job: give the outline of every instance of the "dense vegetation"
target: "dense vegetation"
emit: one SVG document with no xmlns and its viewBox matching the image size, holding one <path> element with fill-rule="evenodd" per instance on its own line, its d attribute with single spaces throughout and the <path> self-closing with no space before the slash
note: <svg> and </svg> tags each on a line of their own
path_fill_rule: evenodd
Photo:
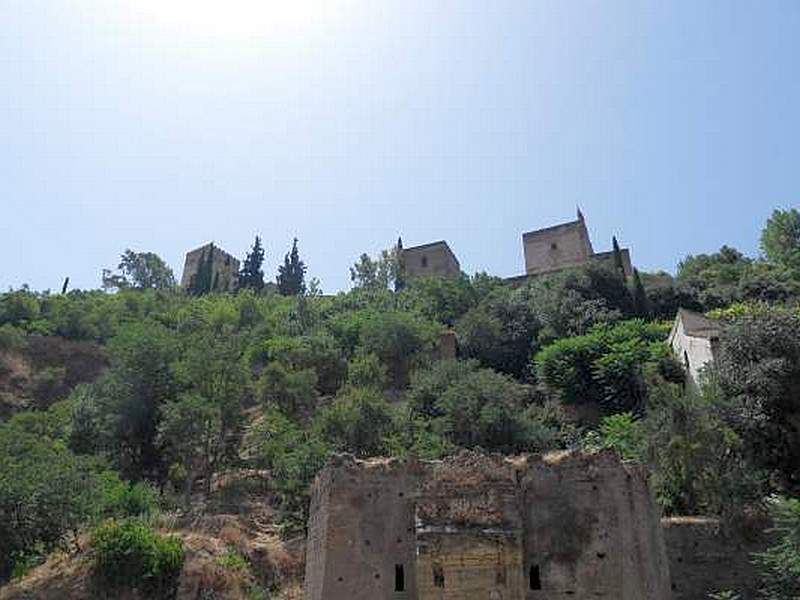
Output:
<svg viewBox="0 0 800 600">
<path fill-rule="evenodd" d="M 677 276 L 640 274 L 627 280 L 619 269 L 594 266 L 543 276 L 517 286 L 483 274 L 447 279 L 404 277 L 399 244 L 376 259 L 363 255 L 351 271 L 354 289 L 334 296 L 322 295 L 315 280 L 308 283 L 296 239 L 272 285 L 263 282 L 264 253 L 259 239 L 243 262 L 238 293 L 187 293 L 175 287 L 175 277 L 155 254 L 125 252 L 117 275 L 104 272 L 104 284 L 118 291 L 33 292 L 25 288 L 0 295 L 0 377 L 9 356 L 45 335 L 100 344 L 108 356 L 108 367 L 99 379 L 73 387 L 54 385 L 38 410 L 17 414 L 0 423 L 0 575 L 6 576 L 60 545 L 77 543 L 77 530 L 91 524 L 104 574 L 119 583 L 145 572 L 161 587 L 183 556 L 176 542 L 155 537 L 134 519 L 167 504 L 187 507 L 196 495 L 206 495 L 223 472 L 244 468 L 267 469 L 273 501 L 288 527 L 302 527 L 309 483 L 331 452 L 437 458 L 468 446 L 509 453 L 568 448 L 616 448 L 625 458 L 650 464 L 658 497 L 666 513 L 734 515 L 771 506 L 769 498 L 800 494 L 796 465 L 800 459 L 800 311 L 800 214 L 777 211 L 764 230 L 764 258 L 751 259 L 726 246 L 713 255 L 689 256 L 679 264 Z M 717 361 L 700 390 L 684 385 L 684 374 L 664 343 L 678 306 L 712 312 L 726 324 Z M 779 512 L 786 539 L 759 559 L 766 574 L 798 567 L 797 500 L 785 499 Z M 459 340 L 459 359 L 433 361 L 440 332 L 453 328 Z M 123 541 L 144 553 L 140 563 L 123 564 L 115 553 Z"/>
</svg>

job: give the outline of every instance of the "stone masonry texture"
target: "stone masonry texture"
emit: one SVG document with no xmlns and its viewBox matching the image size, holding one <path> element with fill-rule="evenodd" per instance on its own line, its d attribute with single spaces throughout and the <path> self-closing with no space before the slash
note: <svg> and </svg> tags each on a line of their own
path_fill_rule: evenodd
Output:
<svg viewBox="0 0 800 600">
<path fill-rule="evenodd" d="M 452 600 L 550 600 L 561 599 L 666 600 L 671 598 L 669 568 L 658 511 L 641 470 L 622 464 L 613 453 L 566 453 L 512 458 L 466 451 L 442 461 L 383 459 L 359 461 L 348 455 L 335 456 L 313 485 L 308 535 L 305 600 L 379 600 L 383 599 Z"/>
</svg>

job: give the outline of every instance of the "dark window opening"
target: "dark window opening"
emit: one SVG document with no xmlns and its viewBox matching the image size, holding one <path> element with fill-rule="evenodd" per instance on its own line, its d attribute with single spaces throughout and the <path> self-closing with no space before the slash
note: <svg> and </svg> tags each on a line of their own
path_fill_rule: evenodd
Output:
<svg viewBox="0 0 800 600">
<path fill-rule="evenodd" d="M 685 350 L 684 352 L 684 365 L 686 370 L 689 371 L 690 367 L 690 363 L 688 354 Z"/>
<path fill-rule="evenodd" d="M 556 250 L 557 248 L 558 247 L 556 242 L 552 242 L 551 245 L 551 250 Z"/>
<path fill-rule="evenodd" d="M 428 261 L 427 256 L 422 256 L 421 259 L 421 264 L 422 268 L 427 268 L 428 264 Z"/>
<path fill-rule="evenodd" d="M 495 581 L 496 585 L 500 585 L 505 586 L 507 577 L 506 572 L 506 567 L 504 566 L 497 567 Z"/>
<path fill-rule="evenodd" d="M 435 587 L 444 588 L 445 586 L 445 580 L 443 568 L 439 565 L 433 565 L 433 583 Z"/>
<path fill-rule="evenodd" d="M 540 590 L 542 589 L 540 573 L 540 569 L 538 565 L 531 565 L 529 572 L 529 586 L 530 590 Z"/>
<path fill-rule="evenodd" d="M 400 592 L 405 591 L 405 585 L 404 568 L 402 564 L 395 564 L 395 591 Z"/>
</svg>

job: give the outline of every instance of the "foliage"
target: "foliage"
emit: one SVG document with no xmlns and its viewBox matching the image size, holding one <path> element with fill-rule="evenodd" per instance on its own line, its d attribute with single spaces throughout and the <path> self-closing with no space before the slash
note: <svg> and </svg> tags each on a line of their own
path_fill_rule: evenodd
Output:
<svg viewBox="0 0 800 600">
<path fill-rule="evenodd" d="M 91 542 L 93 551 L 95 572 L 99 579 L 110 586 L 120 588 L 138 588 L 149 593 L 148 597 L 167 598 L 173 595 L 185 556 L 182 540 L 175 536 L 159 535 L 139 520 L 133 519 L 109 520 L 99 525 L 92 531 Z"/>
<path fill-rule="evenodd" d="M 365 353 L 357 354 L 349 363 L 347 378 L 347 384 L 352 387 L 361 387 L 374 388 L 380 390 L 387 388 L 388 382 L 388 376 L 386 367 L 375 353 Z"/>
<path fill-rule="evenodd" d="M 387 289 L 390 284 L 394 284 L 395 290 L 399 291 L 403 286 L 405 281 L 402 265 L 402 252 L 401 241 L 398 245 L 389 250 L 383 250 L 377 259 L 373 259 L 366 253 L 362 254 L 359 259 L 350 269 L 350 277 L 354 287 L 373 290 L 380 290 Z"/>
<path fill-rule="evenodd" d="M 256 466 L 269 469 L 272 485 L 279 499 L 280 507 L 285 514 L 297 517 L 298 522 L 304 525 L 308 502 L 308 488 L 315 475 L 323 465 L 328 455 L 328 448 L 314 433 L 303 429 L 279 410 L 270 408 L 256 424 L 248 435 L 248 446 L 252 446 Z"/>
<path fill-rule="evenodd" d="M 733 423 L 738 433 L 746 438 L 754 454 L 765 468 L 772 469 L 789 489 L 800 489 L 800 478 L 796 466 L 800 460 L 800 433 L 794 423 L 797 416 L 797 399 L 800 395 L 800 315 L 784 309 L 773 309 L 765 312 L 746 314 L 726 327 L 720 339 L 716 364 L 722 388 L 729 397 L 736 400 L 740 408 Z"/>
<path fill-rule="evenodd" d="M 9 323 L 6 323 L 0 326 L 0 352 L 12 352 L 21 349 L 25 344 L 25 339 L 24 335 L 20 330 Z"/>
<path fill-rule="evenodd" d="M 774 522 L 771 532 L 775 538 L 774 542 L 766 551 L 755 556 L 755 561 L 760 570 L 763 586 L 760 592 L 760 597 L 766 600 L 794 600 L 800 596 L 800 498 L 778 498 L 773 504 L 770 511 Z"/>
<path fill-rule="evenodd" d="M 377 390 L 370 388 L 350 388 L 341 393 L 330 405 L 323 408 L 315 418 L 314 429 L 322 440 L 334 450 L 351 452 L 355 455 L 365 457 L 379 455 L 387 450 L 387 438 L 395 432 L 395 424 L 390 406 Z"/>
<path fill-rule="evenodd" d="M 645 444 L 641 454 L 654 470 L 655 491 L 664 510 L 670 514 L 706 514 L 734 517 L 761 500 L 765 491 L 766 475 L 752 460 L 746 442 L 731 425 L 739 409 L 736 402 L 726 398 L 719 386 L 711 381 L 698 393 L 690 389 L 684 392 L 678 385 L 662 384 L 652 392 L 646 417 L 640 423 L 641 431 L 639 439 Z"/>
<path fill-rule="evenodd" d="M 251 289 L 257 293 L 261 292 L 264 287 L 264 274 L 262 267 L 265 257 L 265 253 L 261 241 L 260 236 L 256 235 L 252 248 L 247 254 L 243 262 L 238 278 L 238 289 Z"/>
<path fill-rule="evenodd" d="M 599 448 L 612 449 L 618 452 L 621 457 L 626 460 L 636 461 L 640 460 L 644 443 L 642 426 L 637 416 L 630 412 L 625 412 L 606 416 L 602 420 L 598 431 L 587 441 L 589 446 L 598 446 Z"/>
<path fill-rule="evenodd" d="M 101 507 L 102 485 L 102 467 L 99 461 L 91 457 L 76 456 L 67 449 L 61 440 L 49 436 L 38 425 L 44 423 L 43 419 L 15 418 L 0 427 L 0 577 L 9 572 L 13 558 L 38 549 L 45 552 L 61 544 L 66 533 L 74 531 Z"/>
<path fill-rule="evenodd" d="M 124 289 L 128 288 L 143 289 L 170 289 L 175 287 L 176 283 L 174 274 L 167 264 L 157 254 L 150 252 L 134 252 L 127 248 L 121 256 L 118 267 L 119 273 L 114 274 L 108 269 L 103 270 L 102 280 L 104 289 Z"/>
<path fill-rule="evenodd" d="M 768 260 L 774 263 L 796 271 L 800 271 L 800 212 L 795 208 L 787 210 L 775 210 L 763 229 L 761 237 L 761 249 Z"/>
<path fill-rule="evenodd" d="M 271 362 L 263 370 L 257 385 L 257 396 L 260 401 L 266 404 L 273 405 L 290 415 L 295 416 L 314 407 L 317 396 L 316 388 L 317 382 L 317 377 L 314 369 L 293 370 L 278 362 Z"/>
<path fill-rule="evenodd" d="M 285 296 L 295 296 L 304 294 L 306 290 L 305 280 L 305 276 L 307 268 L 304 262 L 300 259 L 297 245 L 298 239 L 294 238 L 293 245 L 291 251 L 286 254 L 283 265 L 279 266 L 277 280 L 278 291 Z"/>
<path fill-rule="evenodd" d="M 363 323 L 360 333 L 359 339 L 364 351 L 376 354 L 387 366 L 392 384 L 396 387 L 404 387 L 407 381 L 408 373 L 412 360 L 417 353 L 431 348 L 437 328 L 431 323 L 410 313 L 398 311 L 393 311 L 380 314 L 372 314 Z"/>
<path fill-rule="evenodd" d="M 586 335 L 560 339 L 541 350 L 534 358 L 533 365 L 538 378 L 565 401 L 571 403 L 596 402 L 610 413 L 633 410 L 640 411 L 647 396 L 645 376 L 648 372 L 667 378 L 674 378 L 679 372 L 665 342 L 670 326 L 666 323 L 650 323 L 636 319 L 612 325 L 599 325 Z"/>
</svg>

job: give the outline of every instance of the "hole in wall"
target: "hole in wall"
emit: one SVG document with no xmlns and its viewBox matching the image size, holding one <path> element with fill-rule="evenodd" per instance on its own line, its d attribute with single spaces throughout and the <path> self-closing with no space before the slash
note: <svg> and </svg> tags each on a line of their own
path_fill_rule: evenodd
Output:
<svg viewBox="0 0 800 600">
<path fill-rule="evenodd" d="M 433 583 L 435 587 L 444 588 L 445 586 L 445 578 L 443 569 L 441 565 L 434 565 L 432 569 L 433 579 Z"/>
<path fill-rule="evenodd" d="M 395 591 L 401 592 L 405 590 L 405 581 L 404 568 L 402 564 L 395 564 Z"/>
<path fill-rule="evenodd" d="M 532 565 L 529 570 L 529 590 L 542 590 L 540 571 L 539 565 Z"/>
</svg>

